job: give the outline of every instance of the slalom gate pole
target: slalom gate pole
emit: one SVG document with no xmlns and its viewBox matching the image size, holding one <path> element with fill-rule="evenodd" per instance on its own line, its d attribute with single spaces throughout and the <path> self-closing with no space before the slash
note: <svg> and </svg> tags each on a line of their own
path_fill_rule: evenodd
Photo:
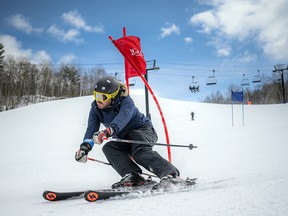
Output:
<svg viewBox="0 0 288 216">
<path fill-rule="evenodd" d="M 110 163 L 99 160 L 89 157 L 88 156 L 88 160 L 95 162 L 101 163 L 107 165 L 111 166 L 111 164 Z M 144 173 L 142 173 L 142 175 L 150 176 L 152 177 L 159 178 L 155 175 Z"/>
<path fill-rule="evenodd" d="M 110 36 L 108 37 L 119 51 L 123 56 L 125 60 L 125 63 L 127 62 L 132 66 L 144 83 L 151 95 L 157 107 L 160 114 L 164 129 L 166 140 L 167 144 L 170 144 L 169 138 L 168 131 L 165 119 L 159 103 L 152 89 L 146 80 L 142 75 L 142 72 L 138 65 L 134 62 L 136 60 L 128 57 L 126 56 L 129 56 L 125 50 L 128 47 L 126 43 L 125 47 L 122 43 L 121 45 Z M 166 145 L 168 153 L 168 161 L 172 163 L 171 150 L 169 145 Z M 126 37 L 126 28 L 123 28 L 123 38 Z M 125 64 L 125 71 L 126 73 L 126 65 L 128 64 Z M 142 56 L 144 60 L 145 62 L 144 56 Z M 137 47 L 136 51 L 138 49 Z M 131 51 L 132 50 L 128 51 L 131 52 Z"/>
<path fill-rule="evenodd" d="M 192 150 L 193 148 L 197 148 L 199 147 L 192 145 L 194 144 L 184 145 L 169 144 L 163 143 L 158 143 L 142 141 L 134 140 L 130 140 L 115 138 L 106 138 L 103 140 L 108 141 L 112 141 L 126 143 L 136 144 L 140 144 L 145 145 L 145 144 L 155 146 L 153 145 L 160 146 L 165 146 L 178 147 L 189 148 L 189 150 Z"/>
</svg>

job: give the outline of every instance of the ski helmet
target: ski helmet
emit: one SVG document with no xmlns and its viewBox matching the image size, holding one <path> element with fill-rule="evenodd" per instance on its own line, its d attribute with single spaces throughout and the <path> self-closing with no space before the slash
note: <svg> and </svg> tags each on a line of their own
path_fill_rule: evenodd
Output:
<svg viewBox="0 0 288 216">
<path fill-rule="evenodd" d="M 116 78 L 110 76 L 106 76 L 98 80 L 94 88 L 94 96 L 95 100 L 105 101 L 111 98 L 113 99 L 114 98 L 118 95 L 120 88 L 120 84 Z"/>
</svg>

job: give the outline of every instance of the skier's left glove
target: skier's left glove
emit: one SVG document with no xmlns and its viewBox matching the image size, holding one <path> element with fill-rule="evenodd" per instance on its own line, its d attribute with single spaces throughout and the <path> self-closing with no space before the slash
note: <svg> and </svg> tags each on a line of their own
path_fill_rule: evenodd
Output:
<svg viewBox="0 0 288 216">
<path fill-rule="evenodd" d="M 90 139 L 85 139 L 81 145 L 80 144 L 80 148 L 75 154 L 75 160 L 79 162 L 86 163 L 88 158 L 88 154 L 90 150 L 91 151 L 93 143 L 94 144 L 92 140 Z"/>
<path fill-rule="evenodd" d="M 99 145 L 103 143 L 103 139 L 106 138 L 111 137 L 113 134 L 113 129 L 111 127 L 107 127 L 107 128 L 101 131 L 95 132 L 93 136 L 93 139 L 94 143 L 99 144 Z"/>
</svg>

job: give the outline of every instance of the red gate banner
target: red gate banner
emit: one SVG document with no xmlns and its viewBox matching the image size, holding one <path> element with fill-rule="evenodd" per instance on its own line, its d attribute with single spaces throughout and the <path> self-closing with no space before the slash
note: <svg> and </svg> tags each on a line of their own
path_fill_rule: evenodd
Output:
<svg viewBox="0 0 288 216">
<path fill-rule="evenodd" d="M 125 72 L 126 78 L 128 78 L 132 77 L 139 76 L 139 71 L 141 75 L 146 75 L 146 62 L 144 58 L 144 55 L 141 49 L 140 40 L 141 39 L 135 36 L 125 36 L 123 37 L 113 41 L 115 45 L 125 58 Z"/>
</svg>

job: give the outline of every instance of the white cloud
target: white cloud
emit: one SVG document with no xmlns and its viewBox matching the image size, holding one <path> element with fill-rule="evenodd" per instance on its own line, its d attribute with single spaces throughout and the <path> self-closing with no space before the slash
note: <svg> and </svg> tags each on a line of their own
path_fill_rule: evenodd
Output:
<svg viewBox="0 0 288 216">
<path fill-rule="evenodd" d="M 185 43 L 189 44 L 193 42 L 193 39 L 190 37 L 185 37 L 184 39 Z"/>
<path fill-rule="evenodd" d="M 229 38 L 236 39 L 240 42 L 247 40 L 256 41 L 262 48 L 264 53 L 272 59 L 282 61 L 288 61 L 288 27 L 288 18 L 285 14 L 288 7 L 288 0 L 245 0 L 241 1 L 237 0 L 210 0 L 213 9 L 196 14 L 191 17 L 190 22 L 193 25 L 198 25 L 201 27 L 201 31 L 210 34 L 215 34 L 222 37 L 226 36 Z"/>
<path fill-rule="evenodd" d="M 16 41 L 18 40 L 14 37 L 9 35 L 0 35 L 0 40 L 1 42 L 4 46 L 5 53 L 4 54 L 5 56 L 12 55 L 17 58 L 18 57 L 23 57 L 30 58 L 32 54 L 32 50 L 30 49 L 24 49 L 21 47 L 22 45 L 20 41 Z"/>
<path fill-rule="evenodd" d="M 165 26 L 167 27 L 163 27 L 159 30 L 161 31 L 160 38 L 164 38 L 172 34 L 173 33 L 178 34 L 179 36 L 180 32 L 179 26 L 178 28 L 175 24 L 167 23 L 169 22 L 165 23 Z"/>
<path fill-rule="evenodd" d="M 33 24 L 30 24 L 29 19 L 25 17 L 20 14 L 15 14 L 17 15 L 12 15 L 9 17 L 7 19 L 8 24 L 16 28 L 17 29 L 22 31 L 26 33 L 27 34 L 35 33 L 39 33 L 43 32 L 43 28 L 36 28 L 31 25 Z"/>
<path fill-rule="evenodd" d="M 75 27 L 79 29 L 82 29 L 88 32 L 90 32 L 103 33 L 104 31 L 103 26 L 100 25 L 96 26 L 91 26 L 86 23 L 83 17 L 79 14 L 77 10 L 73 10 L 75 11 L 70 11 L 62 15 L 62 18 L 65 22 L 70 24 Z"/>
<path fill-rule="evenodd" d="M 33 51 L 32 49 L 23 49 L 22 46 L 21 42 L 19 41 L 14 37 L 9 35 L 0 35 L 0 40 L 1 42 L 4 46 L 5 53 L 3 54 L 6 56 L 10 55 L 15 57 L 16 58 L 23 57 L 29 59 L 31 62 L 36 63 L 40 63 L 44 60 L 51 61 L 51 57 L 44 51 L 43 50 L 34 52 Z"/>
<path fill-rule="evenodd" d="M 217 49 L 217 55 L 219 56 L 226 57 L 230 55 L 231 49 L 227 48 L 219 48 L 221 49 Z"/>
<path fill-rule="evenodd" d="M 63 42 L 73 42 L 80 43 L 84 42 L 84 39 L 79 37 L 81 33 L 80 30 L 83 30 L 87 32 L 92 32 L 103 33 L 104 29 L 101 25 L 97 26 L 91 26 L 87 24 L 82 16 L 75 10 L 73 11 L 70 11 L 66 13 L 64 13 L 61 17 L 64 21 L 64 22 L 69 24 L 73 26 L 75 28 L 67 30 L 64 30 L 60 28 L 55 25 L 51 25 L 47 31 L 48 31 L 48 33 L 55 37 L 59 40 Z"/>
<path fill-rule="evenodd" d="M 74 59 L 76 58 L 74 54 L 69 54 L 64 56 L 59 60 L 59 64 L 63 63 L 66 64 L 73 62 Z"/>
<path fill-rule="evenodd" d="M 216 50 L 216 52 L 217 56 L 222 57 L 226 57 L 230 56 L 232 49 L 230 45 L 225 41 L 224 41 L 219 38 L 215 37 L 216 38 L 211 39 L 211 41 L 207 43 L 208 45 L 213 46 Z"/>
<path fill-rule="evenodd" d="M 218 25 L 217 18 L 216 20 L 214 13 L 213 15 L 213 11 L 206 11 L 197 14 L 191 17 L 190 22 L 192 24 L 199 25 L 197 24 L 201 25 L 202 29 L 201 31 L 205 32 L 206 33 L 210 33 L 212 29 L 218 28 L 219 27 Z"/>
<path fill-rule="evenodd" d="M 83 41 L 83 39 L 79 38 L 80 33 L 79 31 L 75 29 L 71 29 L 67 31 L 63 31 L 65 30 L 59 28 L 55 25 L 51 25 L 53 26 L 50 26 L 48 30 L 47 30 L 49 34 L 50 34 L 55 37 L 59 40 L 63 42 L 68 42 L 72 41 L 78 43 L 84 42 Z"/>
<path fill-rule="evenodd" d="M 43 50 L 39 50 L 41 51 L 38 51 L 34 53 L 33 52 L 31 58 L 30 58 L 32 63 L 41 63 L 45 61 L 52 62 L 52 60 L 49 54 L 47 54 L 47 52 Z"/>
<path fill-rule="evenodd" d="M 247 51 L 245 51 L 244 54 L 242 54 L 239 58 L 238 56 L 238 61 L 241 63 L 248 63 L 256 60 L 257 58 L 258 57 L 254 54 L 252 54 Z"/>
</svg>

